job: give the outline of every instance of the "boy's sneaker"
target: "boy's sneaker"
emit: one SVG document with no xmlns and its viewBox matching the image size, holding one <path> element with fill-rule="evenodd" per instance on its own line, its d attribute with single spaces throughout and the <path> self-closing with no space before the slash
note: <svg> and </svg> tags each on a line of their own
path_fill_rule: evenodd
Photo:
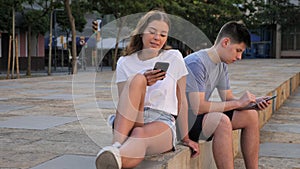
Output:
<svg viewBox="0 0 300 169">
<path fill-rule="evenodd" d="M 116 142 L 111 146 L 107 146 L 100 150 L 98 154 L 97 153 L 96 164 L 97 169 L 121 169 L 122 165 L 121 162 L 121 158 L 119 150 L 119 148 L 121 145 L 120 143 Z"/>
<path fill-rule="evenodd" d="M 112 115 L 109 115 L 107 119 L 107 123 L 110 127 L 114 128 L 114 123 L 116 115 L 114 114 L 110 114 Z"/>
</svg>

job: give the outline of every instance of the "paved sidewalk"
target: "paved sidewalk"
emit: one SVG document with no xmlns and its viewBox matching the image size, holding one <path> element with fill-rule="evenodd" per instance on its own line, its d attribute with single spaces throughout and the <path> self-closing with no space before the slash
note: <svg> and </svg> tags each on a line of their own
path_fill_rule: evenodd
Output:
<svg viewBox="0 0 300 169">
<path fill-rule="evenodd" d="M 96 72 L 81 72 L 74 76 L 69 75 L 9 80 L 0 80 L 0 169 L 58 169 L 62 168 L 67 169 L 95 169 L 94 160 L 97 153 L 102 146 L 109 145 L 112 137 L 111 130 L 108 126 L 105 119 L 111 114 L 115 112 L 116 88 L 113 82 L 114 72 L 110 71 Z M 231 84 L 235 94 L 239 96 L 243 91 L 249 90 L 258 96 L 265 95 L 272 92 L 285 81 L 300 72 L 300 59 L 288 60 L 277 60 L 267 59 L 265 60 L 243 60 L 236 64 L 230 65 L 229 69 L 232 80 Z M 278 118 L 279 116 L 286 119 L 279 122 L 288 126 L 280 126 L 283 134 L 296 132 L 289 141 L 299 146 L 299 126 L 299 116 L 295 115 L 299 112 L 299 92 L 295 97 L 291 97 L 290 104 L 295 105 L 293 111 L 283 111 L 282 115 L 273 115 Z M 269 124 L 262 130 L 265 136 L 269 135 L 271 137 L 264 137 L 261 143 L 266 143 L 262 148 L 262 156 L 269 158 L 268 151 L 274 148 L 275 139 L 285 138 L 284 135 L 272 135 L 272 129 L 278 127 L 278 122 L 273 119 L 273 123 Z M 280 157 L 281 161 L 272 158 L 273 165 L 283 161 L 283 166 L 287 165 L 286 161 L 287 157 Z M 299 155 L 299 148 L 291 147 L 295 153 Z M 285 151 L 281 144 L 278 150 Z M 293 128 L 293 132 L 290 131 L 289 125 Z M 300 167 L 296 165 L 294 167 Z"/>
<path fill-rule="evenodd" d="M 260 165 L 260 169 L 300 169 L 300 87 L 298 87 L 297 91 L 288 98 L 279 110 L 275 112 L 270 120 L 265 125 L 261 130 L 259 163 Z M 235 162 L 235 169 L 245 169 L 244 164 L 242 158 L 237 158 Z"/>
</svg>

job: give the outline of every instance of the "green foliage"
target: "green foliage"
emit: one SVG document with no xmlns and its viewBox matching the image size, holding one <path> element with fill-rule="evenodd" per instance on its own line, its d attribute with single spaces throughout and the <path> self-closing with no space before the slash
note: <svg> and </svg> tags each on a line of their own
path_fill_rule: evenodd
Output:
<svg viewBox="0 0 300 169">
<path fill-rule="evenodd" d="M 138 1 L 126 0 L 122 0 L 121 2 L 118 0 L 90 0 L 90 10 L 93 11 L 97 11 L 102 14 L 112 14 L 117 18 L 119 18 L 123 16 L 140 12 L 143 12 L 146 8 L 144 1 Z"/>
<path fill-rule="evenodd" d="M 12 11 L 14 6 L 15 12 L 16 13 L 21 13 L 24 18 L 22 20 L 21 27 L 26 30 L 27 30 L 29 25 L 31 26 L 32 30 L 32 32 L 36 33 L 40 33 L 44 34 L 47 30 L 48 20 L 47 16 L 44 11 L 30 10 L 24 8 L 23 4 L 25 3 L 31 5 L 35 2 L 38 2 L 38 0 L 13 0 L 15 1 L 0 0 L 0 30 L 3 31 L 11 32 L 12 28 Z"/>
<path fill-rule="evenodd" d="M 27 29 L 27 31 L 29 27 L 31 27 L 31 31 L 35 33 L 45 34 L 48 31 L 49 27 L 49 16 L 44 14 L 44 12 L 43 11 L 35 10 L 30 10 L 25 13 L 24 14 L 24 18 L 23 22 L 25 22 L 22 24 L 23 28 Z"/>
<path fill-rule="evenodd" d="M 57 12 L 57 23 L 65 30 L 70 30 L 69 22 L 65 10 L 63 10 L 64 7 L 62 1 L 58 0 L 54 2 L 50 0 L 13 0 L 15 1 L 9 0 L 0 0 L 0 31 L 6 31 L 10 32 L 12 28 L 12 10 L 14 6 L 16 13 L 19 12 L 24 16 L 22 27 L 27 30 L 30 25 L 33 33 L 41 33 L 43 34 L 49 30 L 49 16 L 51 8 L 56 9 L 63 9 Z M 87 6 L 88 3 L 85 1 L 74 1 L 71 5 L 73 15 L 76 21 L 76 30 L 83 31 L 84 26 L 86 22 L 84 15 L 88 9 Z M 21 5 L 24 3 L 31 4 L 35 3 L 39 4 L 42 8 L 42 10 L 37 11 L 33 9 L 26 9 Z"/>
<path fill-rule="evenodd" d="M 256 28 L 262 25 L 269 25 L 280 24 L 287 28 L 294 25 L 300 25 L 300 11 L 299 6 L 295 6 L 288 1 L 290 0 L 273 0 L 267 5 L 264 0 L 187 0 L 134 0 L 136 1 L 128 0 L 90 0 L 88 4 L 92 5 L 88 8 L 91 10 L 95 10 L 102 14 L 112 14 L 117 18 L 127 15 L 142 12 L 146 12 L 152 9 L 159 8 L 164 9 L 167 13 L 182 17 L 195 25 L 203 31 L 209 38 L 212 42 L 214 40 L 221 26 L 225 23 L 231 20 L 243 20 L 249 28 Z"/>
<path fill-rule="evenodd" d="M 238 0 L 133 0 L 90 0 L 88 1 L 72 1 L 71 7 L 72 9 L 72 14 L 76 21 L 76 30 L 82 31 L 86 22 L 84 18 L 84 14 L 89 11 L 97 11 L 102 14 L 112 14 L 117 18 L 131 14 L 150 11 L 149 10 L 157 8 L 164 9 L 167 13 L 181 17 L 194 24 L 206 34 L 212 42 L 215 37 L 220 27 L 226 22 L 230 20 L 242 20 L 251 28 L 256 28 L 262 25 L 267 25 L 282 24 L 284 29 L 294 25 L 300 25 L 300 11 L 299 6 L 295 6 L 288 1 L 290 0 L 274 0 L 270 1 L 270 4 L 265 4 L 264 0 L 254 0 L 250 1 Z M 44 32 L 48 22 L 46 18 L 49 13 L 51 6 L 49 5 L 51 0 L 16 0 L 12 1 L 4 0 L 0 0 L 0 31 L 11 31 L 11 21 L 12 9 L 13 5 L 18 13 L 24 11 L 21 4 L 25 2 L 31 4 L 34 2 L 39 3 L 40 5 L 44 4 L 42 13 L 29 12 L 26 16 L 26 22 L 32 23 L 33 31 L 39 31 Z M 70 30 L 69 22 L 65 10 L 57 11 L 57 23 L 65 30 Z M 56 9 L 63 9 L 63 0 L 58 0 L 51 4 Z M 42 18 L 35 18 L 35 16 L 42 16 Z"/>
<path fill-rule="evenodd" d="M 208 36 L 211 41 L 215 38 L 218 31 L 222 25 L 230 20 L 242 20 L 242 14 L 238 7 L 233 4 L 238 4 L 244 2 L 241 0 L 166 0 L 134 0 L 136 1 L 128 0 L 119 1 L 117 0 L 91 0 L 90 3 L 91 7 L 90 8 L 91 10 L 95 10 L 103 14 L 113 14 L 117 18 L 131 14 L 143 12 L 146 12 L 152 9 L 161 9 L 165 10 L 169 14 L 179 16 L 189 21 L 195 25 L 199 28 Z"/>
<path fill-rule="evenodd" d="M 204 32 L 211 41 L 214 41 L 218 31 L 222 25 L 230 20 L 240 20 L 242 15 L 238 8 L 234 4 L 240 2 L 236 0 L 217 0 L 219 1 L 191 0 L 186 1 L 182 0 L 178 0 L 176 1 L 168 1 L 164 7 L 166 11 L 170 14 L 177 15 L 189 21 L 195 25 Z"/>
<path fill-rule="evenodd" d="M 11 19 L 12 11 L 11 4 L 9 2 L 11 1 L 1 0 L 0 1 L 0 31 L 10 31 L 11 25 L 12 21 L 11 23 Z"/>
<path fill-rule="evenodd" d="M 13 0 L 15 1 L 0 0 L 0 30 L 2 31 L 6 31 L 10 32 L 11 31 L 12 23 L 12 11 L 14 7 L 15 11 L 22 11 L 22 7 L 21 4 L 27 0 Z M 31 3 L 31 0 L 30 1 Z"/>
<path fill-rule="evenodd" d="M 245 6 L 246 7 L 241 10 L 246 10 L 246 9 L 250 10 L 250 11 L 249 15 L 244 15 L 245 19 L 248 24 L 249 25 L 254 28 L 262 26 L 262 25 L 267 26 L 271 26 L 271 27 L 276 24 L 279 24 L 283 26 L 282 28 L 286 29 L 300 24 L 300 19 L 299 21 L 300 13 L 300 7 L 293 4 L 288 0 L 273 0 L 266 4 L 263 0 L 258 0 L 256 1 L 252 1 L 244 4 Z"/>
<path fill-rule="evenodd" d="M 82 1 L 73 1 L 73 3 L 71 5 L 72 14 L 75 20 L 75 26 L 77 31 L 82 32 L 86 23 L 86 21 L 84 17 L 84 14 L 88 11 L 87 7 L 87 3 Z M 60 27 L 65 31 L 71 30 L 71 28 L 69 22 L 69 21 L 66 10 L 60 10 L 56 11 L 57 22 Z M 63 9 L 62 5 L 61 7 L 58 7 L 58 9 Z"/>
</svg>

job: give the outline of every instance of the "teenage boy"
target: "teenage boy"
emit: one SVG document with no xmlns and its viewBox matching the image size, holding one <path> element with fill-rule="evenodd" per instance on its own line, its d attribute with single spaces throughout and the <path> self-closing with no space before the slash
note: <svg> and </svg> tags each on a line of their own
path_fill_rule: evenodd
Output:
<svg viewBox="0 0 300 169">
<path fill-rule="evenodd" d="M 203 139 L 208 141 L 213 140 L 213 154 L 218 169 L 234 169 L 232 138 L 232 130 L 241 129 L 241 147 L 245 163 L 247 169 L 258 169 L 259 137 L 259 123 L 257 110 L 262 110 L 268 107 L 270 102 L 265 100 L 267 97 L 256 98 L 253 94 L 247 91 L 239 98 L 234 96 L 229 84 L 228 65 L 242 58 L 242 54 L 246 47 L 250 46 L 251 41 L 249 32 L 244 24 L 239 22 L 232 21 L 225 24 L 219 32 L 214 45 L 210 48 L 201 50 L 191 54 L 184 59 L 187 67 L 189 71 L 189 75 L 187 79 L 187 95 L 189 103 L 189 120 L 191 123 L 189 134 L 191 140 L 196 141 Z M 209 100 L 215 88 L 217 90 L 222 101 L 211 101 Z M 256 104 L 256 109 L 248 107 Z"/>
</svg>

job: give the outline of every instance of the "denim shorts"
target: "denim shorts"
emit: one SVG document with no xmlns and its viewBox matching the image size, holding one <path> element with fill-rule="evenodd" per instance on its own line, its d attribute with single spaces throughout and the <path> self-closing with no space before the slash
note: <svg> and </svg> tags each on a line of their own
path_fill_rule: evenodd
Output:
<svg viewBox="0 0 300 169">
<path fill-rule="evenodd" d="M 151 122 L 158 121 L 162 122 L 168 125 L 170 128 L 172 132 L 173 138 L 172 136 L 173 142 L 173 149 L 171 150 L 175 151 L 175 147 L 177 139 L 176 131 L 175 118 L 174 116 L 169 113 L 167 113 L 163 111 L 150 108 L 146 107 L 144 109 L 144 123 L 146 124 Z"/>
</svg>

